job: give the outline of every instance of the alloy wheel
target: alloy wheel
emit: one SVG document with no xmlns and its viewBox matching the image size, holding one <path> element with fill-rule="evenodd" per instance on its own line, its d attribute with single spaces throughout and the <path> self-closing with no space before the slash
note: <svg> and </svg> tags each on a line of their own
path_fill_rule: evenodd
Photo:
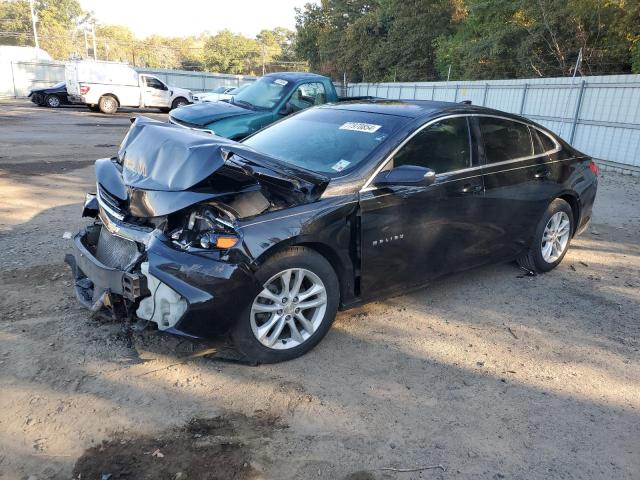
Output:
<svg viewBox="0 0 640 480">
<path fill-rule="evenodd" d="M 543 259 L 548 263 L 554 263 L 561 257 L 567 247 L 569 241 L 571 226 L 569 217 L 566 212 L 560 211 L 551 216 L 544 230 L 541 243 L 541 251 Z"/>
<path fill-rule="evenodd" d="M 250 316 L 251 328 L 257 340 L 266 347 L 279 350 L 293 348 L 307 341 L 320 326 L 325 316 L 327 305 L 327 296 L 325 287 L 321 279 L 311 271 L 300 268 L 295 268 L 282 271 L 273 276 L 264 284 L 263 289 L 256 297 L 252 305 Z"/>
<path fill-rule="evenodd" d="M 56 96 L 50 96 L 47 100 L 48 105 L 53 108 L 57 108 L 60 104 L 60 101 L 58 97 Z"/>
</svg>

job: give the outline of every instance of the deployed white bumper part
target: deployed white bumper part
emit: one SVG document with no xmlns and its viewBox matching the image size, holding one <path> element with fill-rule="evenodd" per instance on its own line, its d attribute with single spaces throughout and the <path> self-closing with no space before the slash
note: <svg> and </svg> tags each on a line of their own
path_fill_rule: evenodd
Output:
<svg viewBox="0 0 640 480">
<path fill-rule="evenodd" d="M 142 299 L 136 313 L 139 318 L 157 323 L 159 330 L 166 330 L 175 326 L 178 321 L 183 315 L 187 308 L 187 303 L 184 298 L 168 286 L 149 273 L 149 263 L 144 261 L 141 265 L 141 272 L 147 279 L 147 284 L 152 296 Z"/>
</svg>

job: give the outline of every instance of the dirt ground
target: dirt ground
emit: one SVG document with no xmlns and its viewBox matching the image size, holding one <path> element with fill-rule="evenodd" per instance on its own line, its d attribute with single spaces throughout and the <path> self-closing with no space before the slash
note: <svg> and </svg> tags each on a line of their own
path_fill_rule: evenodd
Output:
<svg viewBox="0 0 640 480">
<path fill-rule="evenodd" d="M 312 353 L 289 363 L 252 367 L 201 354 L 209 347 L 153 331 L 124 335 L 120 325 L 93 320 L 76 304 L 63 258 L 71 243 L 62 237 L 84 223 L 79 216 L 84 193 L 93 189 L 93 160 L 114 154 L 127 128 L 130 112 L 108 117 L 77 108 L 47 110 L 19 101 L 0 102 L 0 479 L 363 479 L 639 479 L 640 467 L 640 179 L 603 173 L 591 228 L 574 241 L 563 263 L 549 274 L 529 278 L 511 264 L 490 266 L 447 278 L 426 288 L 339 314 L 333 329 Z M 384 468 L 417 469 L 421 471 L 400 472 Z"/>
</svg>

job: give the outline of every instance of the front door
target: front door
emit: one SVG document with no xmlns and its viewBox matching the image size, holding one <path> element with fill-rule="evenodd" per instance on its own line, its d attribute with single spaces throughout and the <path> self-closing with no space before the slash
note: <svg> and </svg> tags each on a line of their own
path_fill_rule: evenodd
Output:
<svg viewBox="0 0 640 480">
<path fill-rule="evenodd" d="M 167 86 L 160 80 L 152 76 L 143 75 L 142 78 L 143 104 L 147 107 L 169 107 L 170 98 L 171 94 Z"/>
<path fill-rule="evenodd" d="M 418 165 L 433 169 L 436 173 L 436 180 L 431 186 L 368 186 L 360 193 L 361 225 L 361 295 L 368 300 L 378 294 L 400 291 L 404 287 L 420 284 L 440 275 L 481 264 L 484 250 L 483 229 L 477 224 L 483 205 L 484 186 L 480 169 L 476 168 L 478 160 L 467 117 L 455 116 L 428 124 L 400 148 L 384 169 L 402 165 Z"/>
</svg>

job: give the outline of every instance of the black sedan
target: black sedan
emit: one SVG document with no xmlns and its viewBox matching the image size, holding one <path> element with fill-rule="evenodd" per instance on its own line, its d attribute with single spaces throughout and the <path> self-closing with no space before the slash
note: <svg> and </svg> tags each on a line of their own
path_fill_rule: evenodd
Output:
<svg viewBox="0 0 640 480">
<path fill-rule="evenodd" d="M 156 325 L 160 330 L 203 339 L 228 331 L 239 352 L 252 362 L 274 362 L 294 358 L 313 348 L 327 332 L 338 311 L 421 285 L 443 275 L 494 262 L 517 260 L 523 268 L 536 272 L 548 272 L 561 262 L 573 237 L 588 225 L 596 193 L 598 168 L 592 160 L 543 127 L 518 116 L 464 104 L 414 101 L 365 101 L 311 108 L 276 123 L 240 143 L 139 117 L 132 125 L 116 157 L 96 161 L 97 195 L 88 195 L 83 214 L 96 220 L 74 238 L 75 254 L 66 258 L 74 273 L 77 298 L 95 313 Z"/>
<path fill-rule="evenodd" d="M 31 90 L 28 96 L 34 104 L 41 106 L 46 106 L 52 108 L 56 108 L 62 105 L 70 105 L 65 82 L 60 82 L 50 87 L 34 89 Z"/>
</svg>

